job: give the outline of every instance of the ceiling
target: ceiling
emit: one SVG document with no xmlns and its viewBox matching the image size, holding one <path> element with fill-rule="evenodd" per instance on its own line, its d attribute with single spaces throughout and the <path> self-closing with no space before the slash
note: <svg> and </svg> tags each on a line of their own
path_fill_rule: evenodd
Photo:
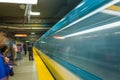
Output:
<svg viewBox="0 0 120 80">
<path fill-rule="evenodd" d="M 78 4 L 82 1 L 80 0 L 38 0 L 38 1 L 37 5 L 33 5 L 32 6 L 31 11 L 36 12 L 40 12 L 40 16 L 31 16 L 28 14 L 30 9 L 30 7 L 31 5 L 21 4 L 2 3 L 0 3 L 0 29 L 4 29 L 10 34 L 8 35 L 18 40 L 24 41 L 27 40 L 35 41 L 48 30 L 56 23 L 62 18 L 71 10 Z M 14 37 L 13 35 L 17 33 L 24 33 L 28 34 L 28 37 Z M 35 32 L 37 34 L 32 35 L 31 36 L 31 32 Z"/>
</svg>

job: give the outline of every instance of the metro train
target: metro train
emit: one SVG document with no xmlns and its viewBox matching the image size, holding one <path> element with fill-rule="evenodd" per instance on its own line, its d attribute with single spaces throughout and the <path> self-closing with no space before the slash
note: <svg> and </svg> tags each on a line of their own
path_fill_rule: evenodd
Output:
<svg viewBox="0 0 120 80">
<path fill-rule="evenodd" d="M 116 11 L 113 7 L 117 6 L 120 7 L 120 0 L 83 0 L 81 3 L 72 10 L 63 18 L 48 31 L 33 45 L 39 50 L 43 53 L 39 55 L 45 55 L 42 57 L 44 62 L 50 71 L 53 76 L 54 76 L 56 80 L 119 80 L 120 78 L 120 12 Z M 65 71 L 61 69 L 56 70 L 58 66 L 62 66 L 66 71 Z M 44 60 L 46 56 L 48 58 L 48 62 Z M 58 75 L 64 76 L 63 77 L 58 77 Z M 69 71 L 71 75 L 66 75 L 68 74 Z M 54 60 L 55 64 L 51 62 Z M 50 65 L 50 61 L 51 63 L 53 66 Z M 63 78 L 65 76 L 67 78 Z M 60 65 L 55 65 L 58 64 Z"/>
</svg>

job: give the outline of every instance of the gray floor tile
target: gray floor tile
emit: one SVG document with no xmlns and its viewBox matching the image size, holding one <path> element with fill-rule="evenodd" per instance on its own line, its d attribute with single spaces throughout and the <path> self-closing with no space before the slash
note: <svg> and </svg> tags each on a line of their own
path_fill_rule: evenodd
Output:
<svg viewBox="0 0 120 80">
<path fill-rule="evenodd" d="M 36 69 L 35 62 L 34 61 L 30 61 L 28 60 L 28 56 L 24 56 L 26 57 L 23 57 L 23 59 L 19 61 L 17 61 L 17 66 L 14 66 L 14 72 L 15 74 L 12 78 L 10 75 L 9 80 L 38 80 L 37 72 Z"/>
</svg>

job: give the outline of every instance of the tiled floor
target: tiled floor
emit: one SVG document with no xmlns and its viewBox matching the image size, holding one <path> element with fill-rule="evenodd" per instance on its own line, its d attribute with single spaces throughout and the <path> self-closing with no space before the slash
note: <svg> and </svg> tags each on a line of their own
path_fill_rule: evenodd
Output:
<svg viewBox="0 0 120 80">
<path fill-rule="evenodd" d="M 9 80 L 38 80 L 36 68 L 35 63 L 34 61 L 30 61 L 28 60 L 28 56 L 24 56 L 26 57 L 23 57 L 23 59 L 17 62 L 17 66 L 14 66 L 14 72 L 15 74 L 12 78 L 10 75 Z"/>
</svg>

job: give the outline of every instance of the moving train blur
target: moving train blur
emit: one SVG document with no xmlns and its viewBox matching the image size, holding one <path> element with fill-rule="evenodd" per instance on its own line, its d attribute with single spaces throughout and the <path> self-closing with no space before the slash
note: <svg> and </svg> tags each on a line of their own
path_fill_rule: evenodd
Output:
<svg viewBox="0 0 120 80">
<path fill-rule="evenodd" d="M 70 77 L 64 80 L 67 80 L 119 80 L 120 78 L 120 48 L 119 50 L 120 44 L 120 14 L 119 9 L 114 10 L 114 7 L 119 6 L 120 6 L 120 2 L 116 0 L 110 1 L 112 0 L 84 0 L 70 12 L 56 24 L 37 41 L 35 45 L 41 52 L 45 54 L 44 56 L 46 56 L 55 61 L 64 67 L 74 75 L 78 77 L 78 78 L 73 79 L 72 76 L 67 76 Z M 52 69 L 50 65 L 45 64 L 47 65 L 53 75 L 57 73 Z M 61 79 L 55 76 L 54 77 L 58 80 L 63 80 L 65 79 L 63 78 L 66 73 L 64 72 Z M 56 68 L 57 65 L 52 66 L 52 67 Z M 43 56 L 43 62 L 45 59 Z M 111 7 L 108 6 L 112 5 L 111 6 Z"/>
<path fill-rule="evenodd" d="M 120 78 L 120 26 L 120 0 L 81 0 L 76 3 L 76 4 L 72 10 L 61 19 L 55 24 L 52 24 L 52 26 L 47 32 L 43 32 L 42 36 L 38 36 L 41 37 L 35 41 L 34 42 L 34 52 L 36 52 L 42 60 L 45 65 L 55 80 L 119 80 Z M 26 23 L 24 20 L 24 26 L 28 26 Z M 23 33 L 27 31 L 26 30 L 22 29 Z M 30 28 L 30 32 L 32 32 L 33 28 Z M 9 32 L 12 30 L 8 28 Z M 40 31 L 37 29 L 38 34 Z M 38 68 L 41 66 L 37 66 Z M 18 33 L 20 30 L 19 28 Z M 18 40 L 20 39 L 19 37 Z"/>
</svg>

